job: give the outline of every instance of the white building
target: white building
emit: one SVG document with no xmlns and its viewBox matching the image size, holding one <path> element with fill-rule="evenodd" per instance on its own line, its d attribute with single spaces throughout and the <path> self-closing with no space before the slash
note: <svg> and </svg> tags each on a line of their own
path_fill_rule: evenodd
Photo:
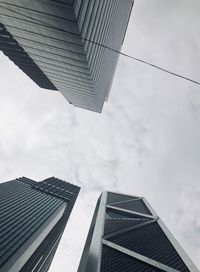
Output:
<svg viewBox="0 0 200 272">
<path fill-rule="evenodd" d="M 101 113 L 104 102 L 108 96 L 112 81 L 118 57 L 118 54 L 104 47 L 105 46 L 117 50 L 121 48 L 126 31 L 134 0 L 42 0 L 2 0 L 0 4 L 0 22 L 2 25 L 0 32 L 0 49 L 37 83 L 38 85 L 48 89 L 54 89 L 60 91 L 69 102 L 75 106 Z M 10 34 L 6 41 L 5 31 Z M 23 55 L 23 58 L 19 57 L 18 52 Z M 34 74 L 37 69 L 37 75 Z"/>
</svg>

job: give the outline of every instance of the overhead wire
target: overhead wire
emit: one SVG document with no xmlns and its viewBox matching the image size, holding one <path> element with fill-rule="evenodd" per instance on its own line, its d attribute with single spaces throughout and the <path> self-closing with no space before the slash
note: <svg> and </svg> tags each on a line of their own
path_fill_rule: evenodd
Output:
<svg viewBox="0 0 200 272">
<path fill-rule="evenodd" d="M 128 54 L 115 49 L 101 43 L 97 41 L 92 40 L 85 37 L 81 37 L 79 34 L 60 28 L 48 23 L 42 21 L 35 18 L 33 18 L 14 10 L 4 6 L 3 3 L 0 3 L 0 7 L 19 15 L 25 18 L 27 18 L 37 22 L 38 23 L 42 26 L 48 27 L 53 29 L 56 30 L 66 33 L 70 35 L 76 36 L 80 38 L 84 41 L 86 41 L 93 44 L 111 51 L 117 54 L 133 60 L 144 64 L 153 68 L 161 71 L 174 76 L 190 82 L 197 85 L 200 85 L 200 82 L 191 78 L 169 70 L 160 66 L 150 62 L 137 57 L 132 56 Z"/>
</svg>

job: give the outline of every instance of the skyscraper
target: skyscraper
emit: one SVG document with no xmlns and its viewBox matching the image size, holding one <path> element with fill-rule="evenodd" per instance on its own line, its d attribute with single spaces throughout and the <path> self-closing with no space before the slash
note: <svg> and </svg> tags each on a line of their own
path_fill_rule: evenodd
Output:
<svg viewBox="0 0 200 272">
<path fill-rule="evenodd" d="M 0 272 L 46 272 L 49 268 L 67 222 L 79 192 L 80 188 L 76 186 L 53 177 L 39 182 L 24 177 L 18 179 L 0 184 Z"/>
<path fill-rule="evenodd" d="M 158 271 L 173 272 L 198 272 L 198 270 L 194 265 L 180 246 L 176 241 L 163 223 L 152 209 L 145 199 L 140 197 L 135 197 L 108 192 L 104 192 L 100 197 L 97 203 L 93 218 L 79 267 L 78 272 L 154 272 Z"/>
<path fill-rule="evenodd" d="M 47 89 L 56 90 L 60 91 L 69 102 L 75 106 L 98 112 L 102 111 L 103 105 L 108 96 L 118 57 L 117 53 L 109 49 L 120 50 L 123 42 L 132 8 L 133 0 L 68 0 L 64 1 L 58 0 L 1 0 L 0 5 L 0 49 L 21 69 L 40 86 Z"/>
</svg>

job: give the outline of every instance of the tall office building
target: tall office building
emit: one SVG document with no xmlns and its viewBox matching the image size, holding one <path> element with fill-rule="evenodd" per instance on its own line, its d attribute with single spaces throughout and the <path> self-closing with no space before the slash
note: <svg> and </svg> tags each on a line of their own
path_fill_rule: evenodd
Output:
<svg viewBox="0 0 200 272">
<path fill-rule="evenodd" d="M 97 204 L 79 267 L 78 272 L 156 272 L 160 271 L 171 272 L 198 272 L 198 270 L 194 265 L 180 246 L 172 236 L 166 227 L 158 217 L 144 198 L 138 197 L 133 197 L 109 192 L 105 192 L 100 197 Z"/>
<path fill-rule="evenodd" d="M 46 272 L 49 268 L 55 253 L 65 227 L 80 189 L 79 187 L 55 178 L 49 178 L 40 182 L 34 181 L 24 177 L 18 179 L 0 184 L 0 272 Z"/>
<path fill-rule="evenodd" d="M 133 0 L 42 0 L 1 0 L 0 5 L 0 49 L 21 69 L 40 86 L 47 89 L 56 90 L 60 91 L 69 102 L 75 106 L 98 112 L 101 112 L 104 102 L 108 97 L 118 57 L 117 53 L 108 49 L 108 47 L 118 51 L 120 50 L 123 42 L 132 8 Z"/>
</svg>

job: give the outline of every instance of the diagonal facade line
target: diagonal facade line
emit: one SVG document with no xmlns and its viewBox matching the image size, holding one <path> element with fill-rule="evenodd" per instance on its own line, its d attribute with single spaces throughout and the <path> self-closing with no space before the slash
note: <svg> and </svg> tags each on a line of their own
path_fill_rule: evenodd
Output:
<svg viewBox="0 0 200 272">
<path fill-rule="evenodd" d="M 177 270 L 161 263 L 152 259 L 137 253 L 128 249 L 111 242 L 104 239 L 102 239 L 102 243 L 107 246 L 114 249 L 119 251 L 123 253 L 139 260 L 149 265 L 166 272 L 179 272 L 179 270 Z"/>
<path fill-rule="evenodd" d="M 106 205 L 107 208 L 114 210 L 128 213 L 133 215 L 137 215 L 143 217 L 145 217 L 151 219 L 155 219 L 158 217 L 154 217 L 156 216 L 146 214 L 133 211 L 128 210 L 126 209 L 113 206 L 109 205 Z"/>
<path fill-rule="evenodd" d="M 178 244 L 165 226 L 155 212 L 144 198 L 139 199 L 145 207 L 133 204 L 123 204 L 130 200 L 130 196 L 119 194 L 116 197 L 114 192 L 103 192 L 99 199 L 99 206 L 96 211 L 98 216 L 94 215 L 93 219 L 79 267 L 78 272 L 141 272 L 146 271 L 153 272 L 157 271 L 174 272 L 200 272 L 192 262 L 188 262 L 189 258 L 184 251 Z M 111 201 L 123 203 L 118 207 L 112 206 Z M 142 213 L 146 211 L 146 207 L 151 215 Z M 120 208 L 124 206 L 126 208 Z"/>
<path fill-rule="evenodd" d="M 138 198 L 127 200 L 120 201 L 108 204 L 112 206 L 113 205 L 125 203 L 130 202 L 139 201 L 137 200 L 142 200 L 141 196 L 140 198 Z"/>
<path fill-rule="evenodd" d="M 135 229 L 140 228 L 147 225 L 151 224 L 157 221 L 157 219 L 152 219 L 154 220 L 149 220 L 146 222 L 141 223 L 133 226 L 129 227 L 126 228 L 112 233 L 107 235 L 103 236 L 103 239 L 109 239 L 119 235 Z"/>
</svg>

